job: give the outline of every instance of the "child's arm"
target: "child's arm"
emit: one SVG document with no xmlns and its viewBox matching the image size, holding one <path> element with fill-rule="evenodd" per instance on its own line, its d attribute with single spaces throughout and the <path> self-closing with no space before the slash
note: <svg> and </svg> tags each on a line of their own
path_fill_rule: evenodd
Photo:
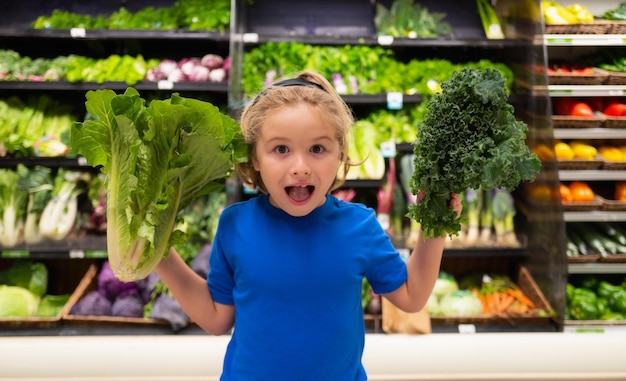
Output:
<svg viewBox="0 0 626 381">
<path fill-rule="evenodd" d="M 383 295 L 385 297 L 397 307 L 407 312 L 416 312 L 421 310 L 425 306 L 434 286 L 438 276 L 445 243 L 445 237 L 431 238 L 424 238 L 420 229 L 419 235 L 412 253 L 406 263 L 407 267 L 407 280 L 403 285 L 393 292 Z M 454 209 L 459 217 L 462 207 L 458 194 L 453 194 L 450 203 L 450 207 Z"/>
<path fill-rule="evenodd" d="M 172 293 L 183 309 L 193 321 L 210 334 L 217 335 L 228 333 L 233 326 L 234 322 L 234 306 L 217 303 L 213 301 L 206 280 L 197 274 L 187 265 L 173 248 L 171 248 L 168 258 L 162 260 L 156 268 L 156 272 Z"/>
</svg>

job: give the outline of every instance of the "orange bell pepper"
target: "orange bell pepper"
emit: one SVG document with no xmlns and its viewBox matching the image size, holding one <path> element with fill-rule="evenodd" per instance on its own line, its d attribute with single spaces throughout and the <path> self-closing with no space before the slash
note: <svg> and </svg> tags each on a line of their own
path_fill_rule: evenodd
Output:
<svg viewBox="0 0 626 381">
<path fill-rule="evenodd" d="M 587 183 L 582 181 L 574 181 L 569 184 L 569 188 L 573 199 L 573 201 L 580 202 L 589 202 L 593 201 L 595 197 L 595 193 Z"/>
<path fill-rule="evenodd" d="M 616 184 L 614 195 L 615 200 L 620 201 L 626 201 L 626 181 L 618 181 Z"/>
<path fill-rule="evenodd" d="M 560 183 L 560 193 L 562 202 L 571 202 L 573 201 L 573 197 L 570 188 L 565 184 Z"/>
</svg>

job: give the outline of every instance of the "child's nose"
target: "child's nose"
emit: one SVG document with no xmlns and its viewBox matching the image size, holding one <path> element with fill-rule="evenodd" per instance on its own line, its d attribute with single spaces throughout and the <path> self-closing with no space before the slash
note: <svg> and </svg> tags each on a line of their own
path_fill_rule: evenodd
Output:
<svg viewBox="0 0 626 381">
<path fill-rule="evenodd" d="M 296 155 L 294 158 L 294 163 L 292 169 L 292 174 L 295 175 L 306 175 L 310 174 L 310 167 L 306 158 L 304 155 Z"/>
</svg>

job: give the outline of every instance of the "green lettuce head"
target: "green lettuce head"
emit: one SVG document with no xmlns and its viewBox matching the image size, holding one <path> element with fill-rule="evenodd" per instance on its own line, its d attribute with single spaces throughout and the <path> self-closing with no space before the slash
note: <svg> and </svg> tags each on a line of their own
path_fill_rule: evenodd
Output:
<svg viewBox="0 0 626 381">
<path fill-rule="evenodd" d="M 73 151 L 84 156 L 89 164 L 102 170 L 106 174 L 107 198 L 107 247 L 109 261 L 116 277 L 125 282 L 139 280 L 150 274 L 175 243 L 182 243 L 187 239 L 182 232 L 174 229 L 178 212 L 199 197 L 210 193 L 221 186 L 224 179 L 232 175 L 235 163 L 247 160 L 247 149 L 238 124 L 231 118 L 221 113 L 217 107 L 207 102 L 186 98 L 173 94 L 170 99 L 152 101 L 147 105 L 134 88 L 128 88 L 124 94 L 117 95 L 111 90 L 94 90 L 87 93 L 86 108 L 91 117 L 83 122 L 75 122 L 71 130 L 71 147 Z"/>
</svg>

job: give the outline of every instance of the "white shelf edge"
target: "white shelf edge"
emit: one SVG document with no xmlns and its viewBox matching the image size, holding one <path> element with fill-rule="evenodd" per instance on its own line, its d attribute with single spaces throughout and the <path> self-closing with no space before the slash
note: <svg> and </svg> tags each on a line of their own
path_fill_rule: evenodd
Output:
<svg viewBox="0 0 626 381">
<path fill-rule="evenodd" d="M 626 129 L 610 128 L 553 128 L 553 136 L 558 139 L 626 139 Z"/>
<path fill-rule="evenodd" d="M 592 273 L 599 274 L 621 274 L 626 273 L 626 263 L 572 263 L 568 265 L 568 274 L 588 274 Z"/>
<path fill-rule="evenodd" d="M 626 212 L 611 212 L 601 211 L 579 212 L 575 212 L 567 211 L 563 213 L 563 220 L 566 222 L 621 222 L 626 221 Z"/>
<path fill-rule="evenodd" d="M 626 95 L 626 86 L 622 85 L 548 85 L 547 87 L 549 96 L 553 97 L 566 96 L 564 97 L 581 96 L 622 96 Z"/>
<path fill-rule="evenodd" d="M 620 34 L 544 34 L 544 44 L 547 46 L 626 46 L 626 35 Z"/>
<path fill-rule="evenodd" d="M 605 181 L 622 180 L 626 180 L 626 170 L 559 170 L 559 179 L 567 181 L 581 180 L 592 181 Z"/>
</svg>

